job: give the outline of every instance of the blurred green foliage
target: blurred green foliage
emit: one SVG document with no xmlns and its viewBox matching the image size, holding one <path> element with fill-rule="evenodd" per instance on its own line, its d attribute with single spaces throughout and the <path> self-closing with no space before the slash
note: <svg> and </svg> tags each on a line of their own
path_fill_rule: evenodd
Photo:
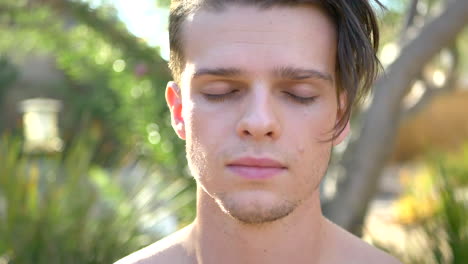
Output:
<svg viewBox="0 0 468 264">
<path fill-rule="evenodd" d="M 14 82 L 17 77 L 17 70 L 15 66 L 11 64 L 11 62 L 6 57 L 2 56 L 0 56 L 0 101 L 1 101 L 5 92 L 7 87 L 13 82 Z"/>
<path fill-rule="evenodd" d="M 436 190 L 440 199 L 440 208 L 436 215 L 433 223 L 427 223 L 425 227 L 427 235 L 431 238 L 430 243 L 431 251 L 435 260 L 439 264 L 445 263 L 458 264 L 466 263 L 468 259 L 468 145 L 466 145 L 460 153 L 448 155 L 437 155 L 432 161 L 434 174 L 434 179 Z"/>
<path fill-rule="evenodd" d="M 0 33 L 2 37 L 0 44 L 0 54 L 8 54 L 16 58 L 26 57 L 31 53 L 49 54 L 54 57 L 58 68 L 64 72 L 67 81 L 63 84 L 64 101 L 71 114 L 64 119 L 65 140 L 72 139 L 83 115 L 89 116 L 89 122 L 99 121 L 108 141 L 107 155 L 117 150 L 137 148 L 141 154 L 160 165 L 167 173 L 169 178 L 186 174 L 185 167 L 179 165 L 185 163 L 184 147 L 171 128 L 164 97 L 164 88 L 170 77 L 166 64 L 159 56 L 157 48 L 151 48 L 127 32 L 121 22 L 116 18 L 114 10 L 108 6 L 96 9 L 92 9 L 80 1 L 61 1 L 60 6 L 54 6 L 54 1 L 49 5 L 36 4 L 32 1 L 20 1 L 7 0 L 0 2 Z"/>
<path fill-rule="evenodd" d="M 168 218 L 177 216 L 179 210 L 191 203 L 194 198 L 187 183 L 183 181 L 169 181 L 152 169 L 139 174 L 131 165 L 136 161 L 128 157 L 112 169 L 103 168 L 92 164 L 96 142 L 96 130 L 86 134 L 94 137 L 86 136 L 76 140 L 66 153 L 43 155 L 28 155 L 22 151 L 21 142 L 4 135 L 0 140 L 0 263 L 34 264 L 49 263 L 112 263 L 118 259 L 166 235 L 168 231 L 164 224 Z"/>
<path fill-rule="evenodd" d="M 0 2 L 0 54 L 8 59 L 0 60 L 0 95 L 11 89 L 14 75 L 10 62 L 26 61 L 32 54 L 45 54 L 55 59 L 55 66 L 64 74 L 65 80 L 58 91 L 63 99 L 66 111 L 61 123 L 65 145 L 64 154 L 42 157 L 31 157 L 22 153 L 19 141 L 14 144 L 11 137 L 1 138 L 0 146 L 0 262 L 15 263 L 110 263 L 168 234 L 162 231 L 168 219 L 176 219 L 176 224 L 185 225 L 194 218 L 194 181 L 187 175 L 184 146 L 172 130 L 164 97 L 164 88 L 170 76 L 166 63 L 159 57 L 157 48 L 152 48 L 126 31 L 124 25 L 117 19 L 113 7 L 104 5 L 94 10 L 82 1 L 25 1 L 5 0 Z M 98 133 L 100 140 L 88 140 Z M 125 156 L 127 161 L 121 162 L 121 156 Z M 87 131 L 81 127 L 93 127 Z"/>
<path fill-rule="evenodd" d="M 429 263 L 440 264 L 460 264 L 465 263 L 468 258 L 468 143 L 460 152 L 452 153 L 447 153 L 435 152 L 427 158 L 428 173 L 414 178 L 411 189 L 407 190 L 408 195 L 412 197 L 414 214 L 413 218 L 417 220 L 411 223 L 411 230 L 420 230 L 423 239 L 420 245 L 425 253 L 423 256 L 408 252 L 400 258 L 408 261 L 404 263 L 415 264 Z M 430 211 L 423 208 L 431 208 Z M 396 255 L 399 253 L 392 252 Z"/>
<path fill-rule="evenodd" d="M 5 95 L 7 91 L 8 86 L 9 86 L 16 80 L 18 73 L 16 68 L 10 61 L 7 57 L 3 56 L 0 55 L 0 102 L 2 102 Z M 3 127 L 3 125 L 1 121 L 0 123 L 0 131 L 2 131 Z"/>
</svg>

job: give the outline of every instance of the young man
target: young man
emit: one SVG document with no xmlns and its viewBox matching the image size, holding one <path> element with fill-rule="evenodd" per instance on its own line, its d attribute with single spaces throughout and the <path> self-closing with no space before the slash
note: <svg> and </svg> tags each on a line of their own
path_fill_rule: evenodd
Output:
<svg viewBox="0 0 468 264">
<path fill-rule="evenodd" d="M 391 257 L 375 249 L 331 223 L 322 216 L 319 198 L 319 184 L 327 169 L 332 148 L 345 138 L 349 130 L 348 121 L 351 107 L 357 99 L 368 91 L 377 71 L 378 63 L 375 54 L 378 43 L 378 31 L 373 11 L 368 1 L 326 0 L 203 0 L 195 1 L 184 0 L 173 3 L 170 20 L 171 66 L 175 81 L 167 84 L 166 97 L 175 131 L 186 142 L 187 158 L 191 171 L 197 182 L 197 216 L 192 224 L 168 237 L 121 260 L 118 264 L 141 263 L 219 264 L 300 263 L 320 264 L 329 263 L 400 263 Z"/>
</svg>

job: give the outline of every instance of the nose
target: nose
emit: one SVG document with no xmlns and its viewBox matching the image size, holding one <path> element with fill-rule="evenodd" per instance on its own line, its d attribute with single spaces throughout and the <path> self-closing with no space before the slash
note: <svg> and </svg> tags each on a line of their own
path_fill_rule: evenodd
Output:
<svg viewBox="0 0 468 264">
<path fill-rule="evenodd" d="M 277 139 L 280 135 L 281 131 L 281 127 L 278 118 L 273 100 L 267 92 L 261 92 L 253 93 L 252 91 L 251 100 L 245 103 L 248 103 L 241 112 L 241 116 L 237 126 L 237 133 L 242 138 L 249 138 L 257 141 Z"/>
</svg>

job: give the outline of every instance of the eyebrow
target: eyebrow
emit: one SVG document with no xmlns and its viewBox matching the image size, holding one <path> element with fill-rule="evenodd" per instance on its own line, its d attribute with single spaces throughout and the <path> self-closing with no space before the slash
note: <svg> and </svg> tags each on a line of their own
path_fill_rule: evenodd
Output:
<svg viewBox="0 0 468 264">
<path fill-rule="evenodd" d="M 215 68 L 211 69 L 207 68 L 202 69 L 196 70 L 194 74 L 193 73 L 193 78 L 196 78 L 205 75 L 209 75 L 223 77 L 238 77 L 244 74 L 245 74 L 245 72 L 237 68 Z"/>
<path fill-rule="evenodd" d="M 279 67 L 274 70 L 274 76 L 277 76 L 283 79 L 295 80 L 314 79 L 319 79 L 327 81 L 333 83 L 333 79 L 331 75 L 331 74 L 317 70 L 313 69 L 308 69 L 293 67 Z"/>
<path fill-rule="evenodd" d="M 313 69 L 307 69 L 287 66 L 285 67 L 280 67 L 276 68 L 272 71 L 272 75 L 279 78 L 284 79 L 293 80 L 318 79 L 324 80 L 333 83 L 333 79 L 331 74 L 317 70 Z M 229 67 L 227 68 L 203 68 L 195 71 L 192 78 L 196 78 L 205 75 L 209 75 L 221 77 L 226 77 L 230 78 L 239 77 L 243 75 L 247 75 L 248 73 L 238 68 L 233 68 Z"/>
</svg>

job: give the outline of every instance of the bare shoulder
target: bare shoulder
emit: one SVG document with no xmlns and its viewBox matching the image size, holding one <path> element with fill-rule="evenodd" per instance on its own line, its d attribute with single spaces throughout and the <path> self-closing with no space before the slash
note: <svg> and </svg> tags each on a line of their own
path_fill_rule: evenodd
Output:
<svg viewBox="0 0 468 264">
<path fill-rule="evenodd" d="M 164 238 L 150 245 L 127 256 L 113 264 L 159 264 L 166 263 L 183 264 L 190 263 L 190 253 L 184 245 L 184 243 L 190 231 L 190 227 L 186 227 L 171 235 Z"/>
<path fill-rule="evenodd" d="M 330 237 L 334 250 L 332 256 L 328 259 L 333 259 L 332 263 L 347 263 L 351 264 L 355 263 L 364 264 L 372 264 L 376 263 L 383 264 L 402 264 L 398 259 L 379 249 L 374 247 L 343 229 L 330 222 L 329 223 Z"/>
</svg>

